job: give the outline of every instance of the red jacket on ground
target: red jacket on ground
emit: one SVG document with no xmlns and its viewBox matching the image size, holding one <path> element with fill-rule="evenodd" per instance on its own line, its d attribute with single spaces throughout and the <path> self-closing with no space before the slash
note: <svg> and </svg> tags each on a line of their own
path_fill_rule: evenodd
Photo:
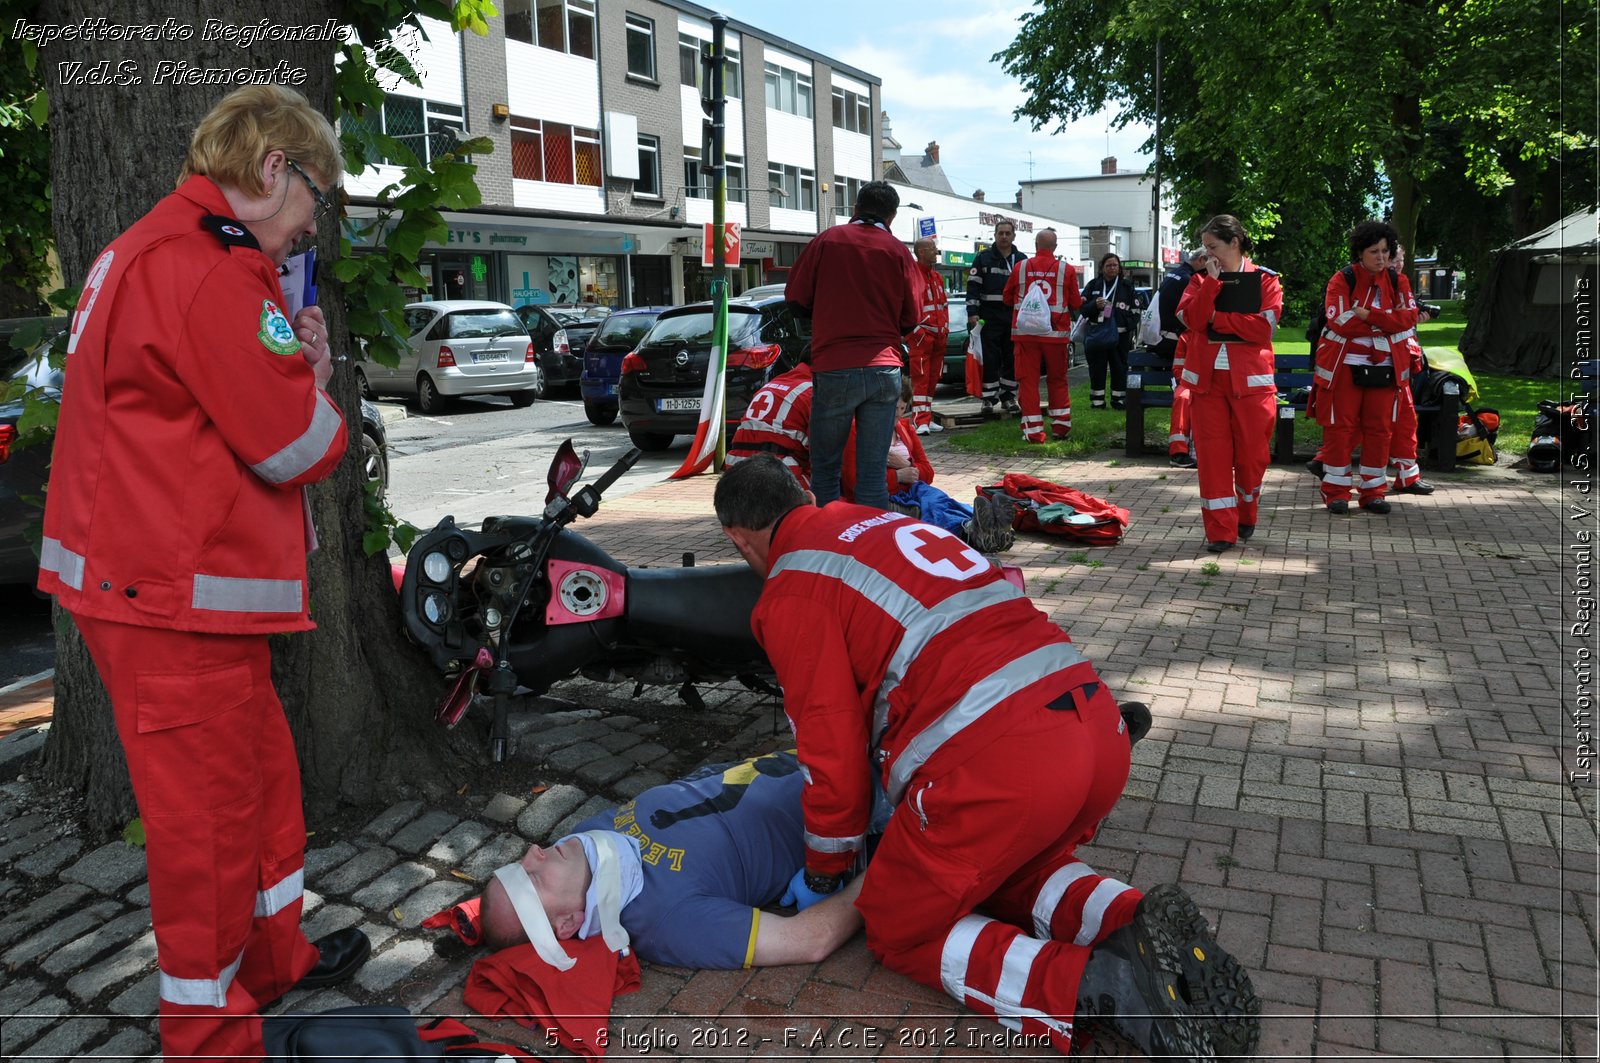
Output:
<svg viewBox="0 0 1600 1063">
<path fill-rule="evenodd" d="M 782 517 L 772 532 L 767 581 L 752 616 L 752 629 L 775 667 L 807 784 L 802 795 L 809 871 L 820 874 L 839 874 L 850 867 L 867 831 L 874 770 L 897 805 L 923 764 L 953 765 L 986 746 L 985 735 L 1009 729 L 1008 706 L 1026 704 L 1033 711 L 1069 689 L 1074 677 L 1094 672 L 1061 629 L 1006 580 L 999 568 L 950 533 L 897 514 L 837 502 L 822 508 L 801 506 Z M 1037 689 L 1038 700 L 1017 697 Z"/>
<path fill-rule="evenodd" d="M 1282 310 L 1282 289 L 1277 273 L 1256 265 L 1247 258 L 1242 261 L 1241 271 L 1262 273 L 1260 311 L 1253 313 L 1216 313 L 1213 308 L 1223 285 L 1204 271 L 1194 274 L 1179 301 L 1178 313 L 1187 328 L 1180 343 L 1185 363 L 1179 378 L 1200 394 L 1209 391 L 1219 355 L 1224 347 L 1236 390 L 1242 395 L 1275 390 L 1275 366 L 1273 338 Z M 1239 341 L 1223 343 L 1209 339 L 1209 330 L 1242 337 Z"/>
<path fill-rule="evenodd" d="M 922 318 L 921 286 L 914 259 L 904 245 L 880 224 L 854 221 L 827 229 L 806 245 L 790 273 L 785 295 L 812 315 L 812 366 L 818 372 L 870 366 L 900 366 L 902 339 Z"/>
<path fill-rule="evenodd" d="M 224 634 L 268 633 L 310 629 L 305 558 L 312 543 L 302 487 L 327 477 L 346 449 L 347 431 L 338 407 L 316 384 L 285 313 L 275 265 L 244 229 L 229 219 L 229 203 L 209 177 L 191 177 L 110 245 L 92 266 L 73 320 L 45 517 L 39 586 L 72 612 L 126 624 Z"/>
<path fill-rule="evenodd" d="M 1052 327 L 1064 335 L 1052 337 L 1014 333 L 1012 338 L 1030 341 L 1066 342 L 1073 313 L 1082 309 L 1082 298 L 1075 267 L 1053 254 L 1035 254 L 1014 267 L 1003 294 L 1004 302 L 1013 308 L 1013 328 L 1022 301 L 1035 282 L 1042 283 L 1051 309 Z"/>
<path fill-rule="evenodd" d="M 935 475 L 934 470 L 916 433 L 914 423 L 908 418 L 901 418 L 896 421 L 895 430 L 896 439 L 906 448 L 912 466 L 918 470 L 920 481 L 931 485 Z M 855 464 L 856 434 L 853 425 L 844 452 L 841 474 L 842 497 L 847 501 L 854 501 L 856 482 Z M 909 485 L 899 482 L 895 469 L 886 470 L 886 481 L 888 493 L 891 497 L 904 491 Z"/>
</svg>

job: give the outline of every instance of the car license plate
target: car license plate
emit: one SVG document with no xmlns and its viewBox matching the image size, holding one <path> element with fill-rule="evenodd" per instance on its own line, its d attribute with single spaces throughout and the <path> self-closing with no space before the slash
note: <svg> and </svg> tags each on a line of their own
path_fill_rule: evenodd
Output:
<svg viewBox="0 0 1600 1063">
<path fill-rule="evenodd" d="M 669 412 L 698 411 L 701 406 L 701 400 L 697 398 L 663 398 L 658 401 L 657 407 L 659 412 Z"/>
<path fill-rule="evenodd" d="M 507 352 L 502 350 L 487 350 L 473 353 L 473 364 L 504 363 L 507 359 Z"/>
<path fill-rule="evenodd" d="M 617 391 L 617 385 L 608 383 L 604 388 L 604 394 L 608 397 L 615 396 Z"/>
</svg>

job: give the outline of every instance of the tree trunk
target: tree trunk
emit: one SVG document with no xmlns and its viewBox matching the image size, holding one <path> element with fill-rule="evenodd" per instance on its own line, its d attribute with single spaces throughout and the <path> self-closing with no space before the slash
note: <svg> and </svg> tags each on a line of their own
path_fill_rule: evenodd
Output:
<svg viewBox="0 0 1600 1063">
<path fill-rule="evenodd" d="M 350 362 L 342 362 L 330 385 L 352 431 L 349 453 L 332 477 L 311 492 L 321 546 L 309 564 L 314 632 L 273 637 L 274 678 L 300 751 L 308 811 L 314 814 L 342 801 L 383 800 L 428 781 L 441 790 L 468 763 L 464 751 L 484 748 L 469 735 L 444 741 L 430 718 L 443 683 L 405 638 L 385 559 L 365 557 L 360 545 L 365 524 L 359 456 L 360 420 Z M 40 53 L 51 110 L 54 226 L 66 284 L 79 285 L 97 253 L 172 189 L 193 128 L 230 87 L 154 85 L 151 80 L 163 58 L 201 67 L 271 69 L 281 61 L 307 75 L 298 87 L 319 111 L 332 116 L 334 42 L 256 42 L 249 49 L 199 39 L 208 18 L 239 26 L 258 22 L 265 8 L 235 0 L 142 0 L 118 5 L 116 22 L 174 24 L 195 30 L 189 41 L 55 43 Z M 91 820 L 100 827 L 119 828 L 134 813 L 125 762 L 112 725 L 110 707 L 91 660 L 69 617 L 57 610 L 58 652 L 55 719 L 43 758 L 48 779 L 85 794 Z M 318 242 L 320 300 L 339 351 L 345 334 L 342 289 L 328 267 L 338 253 L 338 232 L 326 224 Z M 62 63 L 80 62 L 90 68 L 105 61 L 110 72 L 133 71 L 144 81 L 122 87 L 64 84 Z M 273 25 L 320 25 L 330 10 L 314 0 L 282 0 L 269 9 Z M 106 12 L 92 0 L 55 0 L 41 4 L 36 17 L 44 23 L 72 24 Z"/>
</svg>

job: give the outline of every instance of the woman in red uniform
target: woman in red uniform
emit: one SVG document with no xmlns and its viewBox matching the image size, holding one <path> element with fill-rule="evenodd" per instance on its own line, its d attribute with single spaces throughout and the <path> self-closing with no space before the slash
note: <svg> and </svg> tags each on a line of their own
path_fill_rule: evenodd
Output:
<svg viewBox="0 0 1600 1063">
<path fill-rule="evenodd" d="M 1191 417 L 1199 477 L 1204 534 L 1209 552 L 1220 553 L 1255 534 L 1261 486 L 1270 457 L 1269 444 L 1276 408 L 1272 338 L 1282 310 L 1282 290 L 1277 274 L 1255 264 L 1246 256 L 1254 245 L 1236 217 L 1218 215 L 1200 231 L 1206 254 L 1204 269 L 1191 279 L 1179 303 L 1178 313 L 1185 326 L 1185 360 L 1181 378 L 1192 394 Z M 1260 306 L 1252 312 L 1216 311 L 1225 273 L 1260 273 Z"/>
<path fill-rule="evenodd" d="M 1351 265 L 1334 274 L 1327 285 L 1325 301 L 1326 324 L 1316 351 L 1316 418 L 1323 428 L 1321 496 L 1331 514 L 1345 514 L 1352 487 L 1358 487 L 1360 508 L 1376 514 L 1387 514 L 1391 508 L 1385 497 L 1391 434 L 1396 420 L 1399 385 L 1408 377 L 1411 364 L 1409 342 L 1417 319 L 1408 279 L 1390 264 L 1398 244 L 1397 232 L 1387 223 L 1370 220 L 1357 224 L 1348 238 Z M 1360 464 L 1352 475 L 1352 454 L 1359 442 Z"/>
</svg>

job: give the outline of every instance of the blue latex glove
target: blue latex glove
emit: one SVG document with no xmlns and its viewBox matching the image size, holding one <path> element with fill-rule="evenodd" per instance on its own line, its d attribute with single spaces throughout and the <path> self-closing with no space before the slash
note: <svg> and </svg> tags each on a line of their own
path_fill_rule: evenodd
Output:
<svg viewBox="0 0 1600 1063">
<path fill-rule="evenodd" d="M 803 866 L 794 875 L 780 901 L 782 906 L 794 906 L 801 912 L 832 894 L 820 894 L 810 889 L 804 882 L 806 871 Z"/>
</svg>

